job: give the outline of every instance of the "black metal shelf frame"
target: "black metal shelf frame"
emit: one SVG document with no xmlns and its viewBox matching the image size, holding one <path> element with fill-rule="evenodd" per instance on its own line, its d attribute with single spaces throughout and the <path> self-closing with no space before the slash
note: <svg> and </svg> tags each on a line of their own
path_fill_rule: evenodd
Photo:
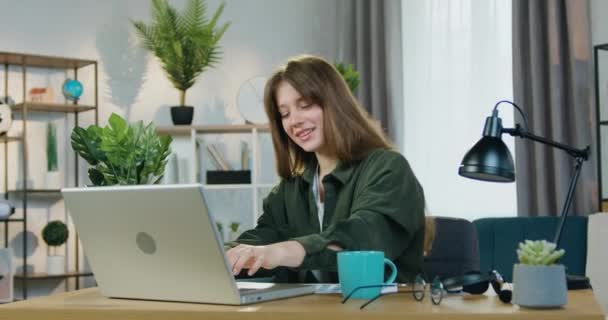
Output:
<svg viewBox="0 0 608 320">
<path fill-rule="evenodd" d="M 604 60 L 608 58 L 608 43 L 594 46 L 594 86 L 595 92 L 596 114 L 596 121 L 597 153 L 598 193 L 598 204 L 601 211 L 608 199 L 603 197 L 603 188 L 607 187 L 603 185 L 602 181 L 603 179 L 603 171 L 608 170 L 608 168 L 602 168 L 602 139 L 601 130 L 603 126 L 608 126 L 608 119 L 601 119 L 602 100 L 601 102 L 602 95 L 600 93 L 600 54 L 602 51 L 605 57 Z M 603 101 L 605 105 L 608 105 L 608 101 Z M 603 96 L 604 99 L 608 100 L 608 97 Z M 608 114 L 608 110 L 605 110 L 607 115 Z M 605 78 L 608 74 L 604 74 Z M 608 139 L 608 137 L 604 137 L 604 139 Z M 607 60 L 604 64 L 608 63 Z"/>
</svg>

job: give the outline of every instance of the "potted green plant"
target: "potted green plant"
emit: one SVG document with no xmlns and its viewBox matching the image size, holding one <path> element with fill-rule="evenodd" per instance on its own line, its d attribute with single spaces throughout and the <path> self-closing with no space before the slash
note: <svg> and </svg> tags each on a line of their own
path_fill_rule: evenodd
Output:
<svg viewBox="0 0 608 320">
<path fill-rule="evenodd" d="M 141 120 L 131 125 L 121 117 L 113 113 L 110 117 L 107 125 L 102 128 L 93 124 L 86 129 L 79 127 L 74 128 L 71 135 L 71 142 L 72 148 L 76 152 L 92 166 L 88 171 L 88 175 L 92 184 L 96 186 L 146 184 L 157 184 L 163 176 L 170 152 L 170 145 L 173 139 L 169 136 L 159 136 L 156 132 L 155 126 L 151 123 L 145 126 Z"/>
<path fill-rule="evenodd" d="M 230 225 L 229 241 L 235 241 L 238 237 L 240 232 L 239 231 L 240 223 L 238 222 L 231 222 Z"/>
<path fill-rule="evenodd" d="M 206 16 L 206 5 L 204 0 L 190 0 L 185 9 L 181 14 L 165 0 L 152 0 L 152 12 L 153 20 L 150 25 L 140 21 L 134 21 L 133 25 L 143 41 L 143 46 L 154 54 L 160 61 L 169 80 L 180 93 L 180 105 L 171 107 L 171 114 L 174 125 L 191 125 L 194 107 L 185 105 L 186 91 L 193 85 L 202 72 L 218 63 L 221 57 L 221 51 L 218 43 L 229 26 L 229 22 L 217 27 L 217 23 L 225 5 L 221 4 L 209 20 Z"/>
<path fill-rule="evenodd" d="M 221 222 L 217 221 L 216 220 L 216 224 L 217 230 L 223 242 L 224 240 L 225 242 L 224 231 L 223 224 Z"/>
<path fill-rule="evenodd" d="M 566 253 L 563 249 L 557 250 L 555 244 L 543 240 L 536 241 L 526 240 L 524 243 L 520 243 L 517 252 L 519 263 L 514 265 L 513 276 L 513 303 L 517 304 L 523 307 L 538 308 L 548 308 L 564 306 L 567 302 L 567 283 L 565 269 L 564 265 L 555 263 Z"/>
<path fill-rule="evenodd" d="M 58 167 L 58 152 L 57 147 L 56 124 L 49 122 L 46 129 L 46 144 L 47 166 L 46 180 L 45 183 L 47 189 L 59 189 L 61 186 L 61 176 Z"/>
<path fill-rule="evenodd" d="M 57 248 L 65 243 L 69 236 L 69 230 L 65 223 L 59 220 L 55 220 L 47 223 L 42 232 L 42 237 L 44 241 L 50 249 L 49 254 L 47 257 L 47 274 L 52 275 L 57 274 L 61 274 L 65 272 L 65 257 L 57 253 Z"/>
<path fill-rule="evenodd" d="M 352 94 L 354 95 L 360 84 L 359 72 L 355 70 L 354 66 L 352 64 L 336 63 L 333 65 L 342 76 L 348 85 L 350 89 Z"/>
</svg>

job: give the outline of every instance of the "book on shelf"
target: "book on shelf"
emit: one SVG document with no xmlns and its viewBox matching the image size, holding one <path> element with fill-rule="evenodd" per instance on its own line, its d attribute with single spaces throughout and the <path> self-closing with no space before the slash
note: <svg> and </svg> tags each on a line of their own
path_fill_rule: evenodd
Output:
<svg viewBox="0 0 608 320">
<path fill-rule="evenodd" d="M 229 164 L 224 158 L 221 153 L 215 145 L 216 144 L 207 144 L 207 149 L 217 168 L 223 170 L 231 170 L 231 168 Z"/>
<path fill-rule="evenodd" d="M 223 170 L 221 165 L 213 154 L 213 153 L 211 150 L 210 146 L 206 146 L 207 152 L 211 161 L 212 165 L 218 170 Z"/>
<path fill-rule="evenodd" d="M 250 162 L 249 155 L 249 150 L 247 142 L 243 141 L 241 141 L 241 166 L 242 170 L 248 170 L 250 169 L 249 160 Z"/>
</svg>

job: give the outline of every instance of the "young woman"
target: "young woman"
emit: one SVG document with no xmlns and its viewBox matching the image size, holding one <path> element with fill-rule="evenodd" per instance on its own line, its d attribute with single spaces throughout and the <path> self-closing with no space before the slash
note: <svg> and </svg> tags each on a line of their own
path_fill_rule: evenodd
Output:
<svg viewBox="0 0 608 320">
<path fill-rule="evenodd" d="M 262 214 L 256 228 L 243 233 L 226 253 L 234 274 L 238 274 L 245 268 L 251 276 L 261 268 L 268 269 L 287 266 L 291 270 L 312 271 L 318 281 L 336 281 L 337 252 L 343 250 L 379 250 L 398 267 L 398 282 L 406 282 L 422 271 L 424 234 L 425 226 L 423 190 L 404 157 L 391 149 L 391 145 L 376 124 L 358 104 L 341 76 L 332 65 L 320 58 L 312 56 L 300 56 L 290 60 L 270 78 L 266 85 L 264 100 L 274 147 L 278 173 L 282 179 L 264 201 Z"/>
</svg>

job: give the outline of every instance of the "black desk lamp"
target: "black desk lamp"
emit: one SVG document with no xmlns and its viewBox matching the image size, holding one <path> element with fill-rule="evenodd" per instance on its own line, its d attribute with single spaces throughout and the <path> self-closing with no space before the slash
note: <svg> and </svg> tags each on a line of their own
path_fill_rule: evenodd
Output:
<svg viewBox="0 0 608 320">
<path fill-rule="evenodd" d="M 583 162 L 587 160 L 591 151 L 588 145 L 585 149 L 578 149 L 550 140 L 537 136 L 529 132 L 525 115 L 519 107 L 513 102 L 503 100 L 496 103 L 491 116 L 487 117 L 483 131 L 483 136 L 465 155 L 459 168 L 459 174 L 464 177 L 491 182 L 513 182 L 515 178 L 513 158 L 510 152 L 502 140 L 501 135 L 506 133 L 512 136 L 529 139 L 533 141 L 542 143 L 565 151 L 576 160 L 575 170 L 570 182 L 568 193 L 562 210 L 558 227 L 555 234 L 554 243 L 559 247 L 560 238 L 563 230 L 567 214 L 571 205 L 574 191 L 579 177 Z M 498 106 L 502 103 L 511 104 L 521 114 L 525 128 L 523 128 L 517 123 L 514 128 L 502 128 L 502 120 L 498 116 Z M 585 277 L 568 275 L 568 289 L 590 288 L 589 279 Z"/>
</svg>

